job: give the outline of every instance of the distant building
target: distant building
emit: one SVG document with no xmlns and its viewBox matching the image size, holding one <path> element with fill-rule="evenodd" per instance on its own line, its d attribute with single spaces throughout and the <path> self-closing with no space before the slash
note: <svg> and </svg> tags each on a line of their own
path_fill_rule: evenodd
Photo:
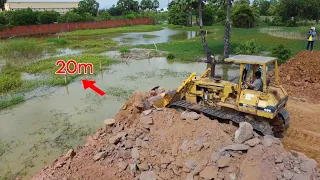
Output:
<svg viewBox="0 0 320 180">
<path fill-rule="evenodd" d="M 78 2 L 76 1 L 62 1 L 64 0 L 58 1 L 50 1 L 52 2 L 46 1 L 48 2 L 42 1 L 37 1 L 33 0 L 27 1 L 23 1 L 15 0 L 17 1 L 12 0 L 8 0 L 6 4 L 5 2 L 4 8 L 5 6 L 5 11 L 13 11 L 21 9 L 25 9 L 30 8 L 35 11 L 45 11 L 45 10 L 49 11 L 53 10 L 59 12 L 60 14 L 64 14 L 69 11 L 73 9 L 78 7 Z"/>
</svg>

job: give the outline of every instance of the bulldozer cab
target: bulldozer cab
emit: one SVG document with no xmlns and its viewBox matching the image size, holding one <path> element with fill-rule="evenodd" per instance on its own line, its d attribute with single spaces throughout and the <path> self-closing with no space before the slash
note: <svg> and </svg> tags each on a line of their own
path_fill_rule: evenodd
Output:
<svg viewBox="0 0 320 180">
<path fill-rule="evenodd" d="M 279 82 L 278 67 L 277 59 L 273 57 L 256 56 L 246 55 L 239 55 L 225 59 L 225 62 L 228 62 L 240 65 L 239 78 L 238 85 L 236 86 L 237 96 L 236 102 L 238 109 L 244 112 L 257 115 L 268 118 L 274 118 L 280 108 L 275 106 L 275 102 L 280 104 L 284 99 L 285 103 L 287 95 L 283 88 L 279 86 Z M 259 70 L 259 66 L 262 76 L 262 81 L 263 86 L 262 91 L 259 91 L 246 88 L 243 85 L 243 78 L 244 69 L 246 65 L 250 65 L 252 67 L 250 71 L 252 70 L 253 78 L 252 76 L 253 81 L 254 79 L 255 72 Z M 275 73 L 274 80 L 274 87 L 269 86 L 267 72 L 268 66 L 272 67 Z"/>
<path fill-rule="evenodd" d="M 252 67 L 251 69 L 253 73 L 251 74 L 253 75 L 252 79 L 254 79 L 254 73 L 259 70 L 260 67 L 261 69 L 263 84 L 263 93 L 267 93 L 268 87 L 267 70 L 268 66 L 272 66 L 274 68 L 275 74 L 275 78 L 274 83 L 275 81 L 275 86 L 279 86 L 278 67 L 277 59 L 273 57 L 256 56 L 246 55 L 238 55 L 236 56 L 225 59 L 225 62 L 228 62 L 241 65 L 240 66 L 238 89 L 239 93 L 243 87 L 242 88 L 243 81 L 242 76 L 243 78 L 244 69 L 246 65 L 250 65 Z"/>
</svg>

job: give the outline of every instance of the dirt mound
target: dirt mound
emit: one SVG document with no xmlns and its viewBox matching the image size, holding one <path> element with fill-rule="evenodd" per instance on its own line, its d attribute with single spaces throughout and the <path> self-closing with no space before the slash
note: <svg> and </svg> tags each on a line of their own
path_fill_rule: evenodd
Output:
<svg viewBox="0 0 320 180">
<path fill-rule="evenodd" d="M 320 51 L 315 51 L 312 53 L 305 51 L 301 52 L 284 64 L 281 65 L 279 74 L 280 78 L 280 82 L 286 89 L 290 96 L 307 100 L 313 103 L 320 103 L 320 97 L 319 95 L 320 91 Z"/>
<path fill-rule="evenodd" d="M 106 126 L 94 135 L 87 138 L 85 145 L 75 151 L 71 150 L 64 156 L 59 158 L 50 166 L 45 168 L 34 177 L 35 180 L 50 179 L 135 179 L 145 180 L 170 179 L 178 180 L 185 179 L 189 180 L 196 179 L 225 179 L 229 180 L 242 179 L 287 179 L 300 180 L 304 179 L 315 180 L 320 179 L 320 170 L 316 168 L 317 163 L 299 152 L 288 152 L 284 150 L 281 143 L 278 139 L 269 136 L 261 137 L 254 133 L 250 127 L 245 127 L 248 123 L 240 126 L 239 130 L 234 126 L 226 124 L 221 124 L 200 114 L 185 112 L 181 113 L 171 109 L 156 109 L 143 111 L 141 101 L 148 97 L 149 93 L 135 93 L 118 114 L 114 118 L 105 121 Z M 234 141 L 244 142 L 236 145 Z"/>
</svg>

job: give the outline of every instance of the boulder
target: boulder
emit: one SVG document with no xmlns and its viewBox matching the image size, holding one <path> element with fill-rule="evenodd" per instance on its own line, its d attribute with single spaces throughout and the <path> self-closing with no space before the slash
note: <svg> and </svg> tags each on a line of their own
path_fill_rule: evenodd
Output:
<svg viewBox="0 0 320 180">
<path fill-rule="evenodd" d="M 197 165 L 197 162 L 195 160 L 191 159 L 189 161 L 188 159 L 185 163 L 185 166 L 190 169 L 195 169 Z"/>
<path fill-rule="evenodd" d="M 200 115 L 195 112 L 190 112 L 184 111 L 186 112 L 181 113 L 181 119 L 184 120 L 198 120 L 200 117 Z"/>
<path fill-rule="evenodd" d="M 100 160 L 101 158 L 105 158 L 107 156 L 107 152 L 105 151 L 98 153 L 95 155 L 94 154 L 93 160 L 96 161 Z"/>
<path fill-rule="evenodd" d="M 231 158 L 230 155 L 224 155 L 226 156 L 221 156 L 219 160 L 218 159 L 218 163 L 217 163 L 219 168 L 228 167 L 230 162 L 231 162 Z"/>
<path fill-rule="evenodd" d="M 287 180 L 291 180 L 294 175 L 294 173 L 293 173 L 288 170 L 284 170 L 283 173 L 283 177 Z"/>
<path fill-rule="evenodd" d="M 122 138 L 126 136 L 128 134 L 125 132 L 119 132 L 118 134 L 110 138 L 109 141 L 110 144 L 117 144 L 120 140 Z"/>
<path fill-rule="evenodd" d="M 143 116 L 145 117 L 141 117 L 140 122 L 141 123 L 145 125 L 152 125 L 153 124 L 153 120 L 151 116 Z"/>
<path fill-rule="evenodd" d="M 139 150 L 137 148 L 133 148 L 132 151 L 131 156 L 132 154 L 132 159 L 137 160 L 140 158 Z"/>
<path fill-rule="evenodd" d="M 76 154 L 76 152 L 72 149 L 71 149 L 67 152 L 66 157 L 69 158 L 73 158 Z"/>
<path fill-rule="evenodd" d="M 126 170 L 126 169 L 128 165 L 129 164 L 123 161 L 121 162 L 119 162 L 118 165 L 119 171 L 123 171 Z"/>
<path fill-rule="evenodd" d="M 149 170 L 149 165 L 146 163 L 140 163 L 142 164 L 138 164 L 138 167 L 140 171 L 145 171 Z"/>
<path fill-rule="evenodd" d="M 110 126 L 114 125 L 115 123 L 115 119 L 106 119 L 105 121 L 104 119 L 104 124 Z"/>
<path fill-rule="evenodd" d="M 245 151 L 249 149 L 250 147 L 248 145 L 242 144 L 233 144 L 228 146 L 227 146 L 223 148 L 220 150 L 218 151 L 222 152 L 227 150 L 238 151 Z"/>
<path fill-rule="evenodd" d="M 129 149 L 133 147 L 134 143 L 131 139 L 127 139 L 129 140 L 126 140 L 125 145 L 125 149 Z"/>
<path fill-rule="evenodd" d="M 207 166 L 200 172 L 199 176 L 200 174 L 200 177 L 206 180 L 217 179 L 218 173 L 218 167 L 214 166 Z"/>
<path fill-rule="evenodd" d="M 146 110 L 142 112 L 142 115 L 147 116 L 152 113 L 152 109 L 148 109 L 150 110 Z"/>
<path fill-rule="evenodd" d="M 241 122 L 239 126 L 239 128 L 235 133 L 235 143 L 240 144 L 252 138 L 253 136 L 253 128 L 251 124 L 247 122 Z"/>
<path fill-rule="evenodd" d="M 251 139 L 247 141 L 243 144 L 248 145 L 252 147 L 253 147 L 260 143 L 261 142 L 259 138 L 254 138 L 252 139 Z"/>
<path fill-rule="evenodd" d="M 140 180 L 157 180 L 157 176 L 155 172 L 153 171 L 145 171 L 141 173 L 139 179 Z"/>
</svg>

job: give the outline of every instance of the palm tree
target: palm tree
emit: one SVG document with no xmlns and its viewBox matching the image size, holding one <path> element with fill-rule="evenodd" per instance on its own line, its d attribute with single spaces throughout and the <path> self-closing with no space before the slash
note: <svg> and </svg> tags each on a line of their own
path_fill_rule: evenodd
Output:
<svg viewBox="0 0 320 180">
<path fill-rule="evenodd" d="M 206 37 L 205 33 L 203 29 L 203 20 L 202 16 L 203 8 L 204 3 L 203 0 L 198 0 L 199 19 L 200 30 L 202 39 L 203 47 L 204 47 L 207 59 L 207 63 L 211 64 L 211 75 L 212 77 L 215 76 L 215 61 L 213 61 L 212 55 L 205 38 Z"/>
<path fill-rule="evenodd" d="M 225 29 L 224 47 L 224 58 L 229 58 L 230 48 L 230 34 L 231 32 L 230 17 L 232 4 L 233 0 L 224 0 L 224 2 L 227 1 L 227 15 Z"/>
</svg>

